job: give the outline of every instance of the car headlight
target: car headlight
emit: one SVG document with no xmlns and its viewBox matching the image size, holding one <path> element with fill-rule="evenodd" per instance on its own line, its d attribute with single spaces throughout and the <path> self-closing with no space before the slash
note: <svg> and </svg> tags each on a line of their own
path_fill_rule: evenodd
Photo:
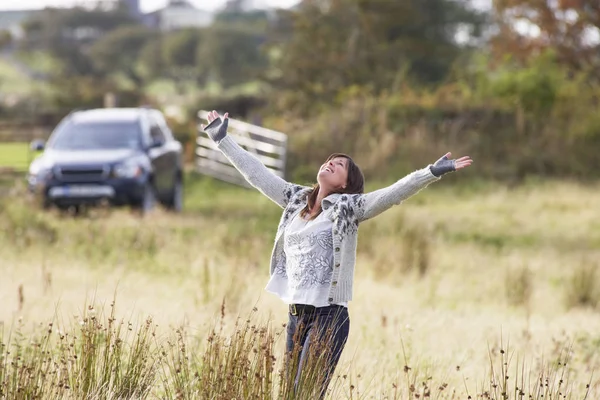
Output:
<svg viewBox="0 0 600 400">
<path fill-rule="evenodd" d="M 32 163 L 29 169 L 29 181 L 33 184 L 37 183 L 42 182 L 51 178 L 53 173 L 52 168 L 49 167 L 40 163 Z"/>
<path fill-rule="evenodd" d="M 121 178 L 132 178 L 137 177 L 141 175 L 143 171 L 141 166 L 137 163 L 130 162 L 126 162 L 121 164 L 116 165 L 113 170 L 113 176 Z"/>
</svg>

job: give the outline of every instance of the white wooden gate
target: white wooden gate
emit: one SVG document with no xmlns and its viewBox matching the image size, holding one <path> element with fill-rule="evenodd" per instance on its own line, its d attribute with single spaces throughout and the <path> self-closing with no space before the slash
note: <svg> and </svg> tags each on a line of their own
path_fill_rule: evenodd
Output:
<svg viewBox="0 0 600 400">
<path fill-rule="evenodd" d="M 288 138 L 286 134 L 241 121 L 229 118 L 228 133 L 238 144 L 256 157 L 275 174 L 285 179 L 287 148 L 287 142 Z M 199 124 L 196 151 L 196 166 L 198 172 L 227 182 L 246 187 L 250 186 L 236 169 L 231 164 L 205 132 L 201 130 Z M 197 113 L 202 124 L 207 125 L 208 111 L 202 110 Z"/>
</svg>

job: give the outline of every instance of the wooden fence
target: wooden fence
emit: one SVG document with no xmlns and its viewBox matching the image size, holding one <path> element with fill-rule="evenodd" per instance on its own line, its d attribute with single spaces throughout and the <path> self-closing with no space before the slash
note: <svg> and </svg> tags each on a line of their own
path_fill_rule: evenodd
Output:
<svg viewBox="0 0 600 400">
<path fill-rule="evenodd" d="M 286 134 L 230 118 L 229 123 L 229 134 L 238 144 L 256 157 L 276 175 L 285 178 L 286 168 L 287 146 L 288 138 Z M 198 132 L 196 152 L 196 165 L 198 172 L 227 182 L 246 187 L 250 186 L 242 176 L 221 152 L 210 138 L 198 126 Z M 198 114 L 199 119 L 206 125 L 208 112 L 201 109 Z"/>
<path fill-rule="evenodd" d="M 0 122 L 0 142 L 15 142 L 28 143 L 36 139 L 42 139 L 46 140 L 49 136 L 54 126 L 48 126 L 26 123 Z"/>
</svg>

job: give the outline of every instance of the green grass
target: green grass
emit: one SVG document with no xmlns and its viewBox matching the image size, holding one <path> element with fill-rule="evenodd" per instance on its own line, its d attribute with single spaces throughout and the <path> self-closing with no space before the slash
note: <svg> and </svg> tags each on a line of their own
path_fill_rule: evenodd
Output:
<svg viewBox="0 0 600 400">
<path fill-rule="evenodd" d="M 267 235 L 274 234 L 280 217 L 281 209 L 255 190 L 242 188 L 191 172 L 186 177 L 185 209 L 189 212 L 218 221 L 225 221 L 230 219 L 243 220 L 244 224 L 230 226 L 231 232 L 240 235 L 256 234 Z"/>
<path fill-rule="evenodd" d="M 22 143 L 16 142 L 14 143 L 10 142 L 8 143 L 0 143 L 0 169 L 4 169 L 4 168 L 22 172 L 27 170 L 31 161 L 35 158 L 35 153 L 30 151 L 28 143 Z"/>
</svg>

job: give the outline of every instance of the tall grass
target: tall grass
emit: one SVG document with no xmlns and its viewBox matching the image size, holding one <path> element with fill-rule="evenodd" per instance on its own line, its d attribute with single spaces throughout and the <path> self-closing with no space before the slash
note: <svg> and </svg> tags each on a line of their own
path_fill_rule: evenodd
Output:
<svg viewBox="0 0 600 400">
<path fill-rule="evenodd" d="M 184 330 L 180 328 L 176 330 L 174 340 L 167 340 L 166 361 L 163 366 L 163 372 L 166 384 L 164 388 L 167 398 L 193 399 L 197 398 L 242 399 L 313 399 L 319 395 L 319 382 L 327 353 L 317 346 L 310 351 L 313 356 L 305 366 L 298 388 L 294 386 L 294 378 L 297 368 L 299 349 L 294 350 L 291 354 L 277 354 L 275 347 L 276 341 L 282 339 L 283 329 L 274 329 L 269 321 L 257 324 L 252 316 L 245 320 L 238 319 L 231 334 L 226 335 L 221 327 L 215 327 L 208 332 L 203 343 L 196 340 L 190 343 L 190 339 Z M 329 387 L 330 392 L 335 389 L 335 384 Z"/>
<path fill-rule="evenodd" d="M 190 337 L 183 326 L 178 327 L 165 336 L 157 335 L 157 327 L 150 317 L 138 324 L 117 318 L 113 301 L 108 316 L 96 305 L 87 305 L 83 314 L 64 325 L 53 322 L 39 326 L 29 334 L 24 333 L 24 322 L 20 319 L 7 338 L 0 337 L 0 398 L 12 399 L 21 398 L 40 399 L 45 398 L 141 399 L 156 396 L 167 399 L 265 399 L 269 398 L 290 399 L 313 399 L 319 394 L 319 382 L 327 353 L 324 348 L 314 347 L 306 364 L 298 387 L 294 388 L 294 363 L 284 362 L 277 366 L 278 355 L 275 350 L 275 342 L 282 337 L 282 329 L 274 329 L 269 322 L 256 324 L 253 313 L 246 319 L 238 320 L 230 333 L 224 332 L 222 321 L 202 337 Z M 297 361 L 300 349 L 296 349 L 288 358 Z"/>
<path fill-rule="evenodd" d="M 519 267 L 517 268 L 513 268 L 507 271 L 505 281 L 505 293 L 509 304 L 515 306 L 522 306 L 528 309 L 532 295 L 533 289 L 533 275 L 528 267 Z"/>
<path fill-rule="evenodd" d="M 144 398 L 148 396 L 154 384 L 157 364 L 160 360 L 160 353 L 154 349 L 155 328 L 150 318 L 140 325 L 116 319 L 113 302 L 110 315 L 106 316 L 93 305 L 88 306 L 80 316 L 68 325 L 59 324 L 55 320 L 40 326 L 28 335 L 24 331 L 23 320 L 18 321 L 7 339 L 2 338 L 2 353 L 0 357 L 0 397 L 9 399 L 16 398 Z"/>
<path fill-rule="evenodd" d="M 510 344 L 501 342 L 499 347 L 489 350 L 490 365 L 489 370 L 489 380 L 483 385 L 483 391 L 479 396 L 485 399 L 562 399 L 572 398 L 572 391 L 571 372 L 568 367 L 571 359 L 570 347 L 561 348 L 559 353 L 554 355 L 555 359 L 541 363 L 537 369 L 528 368 L 524 360 L 519 360 L 518 355 L 510 351 Z M 589 393 L 589 383 L 584 383 L 585 389 L 579 394 L 578 398 L 586 399 Z"/>
<path fill-rule="evenodd" d="M 318 388 L 319 357 L 314 358 L 316 366 L 305 374 L 299 392 L 292 393 L 292 369 L 286 369 L 283 340 L 285 309 L 277 300 L 255 299 L 265 282 L 274 232 L 280 210 L 256 193 L 205 180 L 189 181 L 185 214 L 178 216 L 157 211 L 148 219 L 124 211 L 94 210 L 82 218 L 30 208 L 18 190 L 0 203 L 0 265 L 4 274 L 0 282 L 0 321 L 4 321 L 0 365 L 1 398 L 248 398 L 313 399 Z M 593 263 L 582 263 L 598 254 L 597 194 L 595 190 L 564 183 L 521 188 L 445 189 L 428 190 L 383 217 L 361 225 L 350 338 L 331 385 L 328 398 L 449 399 L 521 399 L 564 398 L 579 399 L 596 397 L 599 387 L 593 371 L 600 365 L 597 315 L 588 299 L 593 299 Z M 99 298 L 110 298 L 115 285 L 119 286 L 120 307 L 142 309 L 124 318 L 109 304 L 93 300 L 64 321 L 57 316 L 48 321 L 48 308 L 58 300 L 66 316 L 96 286 Z M 498 329 L 511 332 L 512 348 L 491 337 Z M 568 294 L 580 295 L 572 309 Z M 522 306 L 528 310 L 526 321 L 521 312 Z"/>
<path fill-rule="evenodd" d="M 576 265 L 571 274 L 567 282 L 565 296 L 565 300 L 568 307 L 587 307 L 596 308 L 600 303 L 600 278 L 598 275 L 598 263 L 588 260 L 586 260 L 581 263 Z"/>
<path fill-rule="evenodd" d="M 97 304 L 86 305 L 83 313 L 66 324 L 60 324 L 55 321 L 40 325 L 29 333 L 25 332 L 25 321 L 19 320 L 7 338 L 0 336 L 0 399 L 39 399 L 50 398 L 81 399 L 142 399 L 151 398 L 174 399 L 317 399 L 328 353 L 325 341 L 317 344 L 310 353 L 297 386 L 294 385 L 300 348 L 296 348 L 291 354 L 277 354 L 275 342 L 282 340 L 284 329 L 273 327 L 271 321 L 259 321 L 253 310 L 247 318 L 239 318 L 231 331 L 223 330 L 224 311 L 215 325 L 203 335 L 191 336 L 182 325 L 161 335 L 150 317 L 138 323 L 117 318 L 113 301 L 107 314 Z M 515 399 L 586 399 L 590 388 L 590 381 L 573 382 L 570 369 L 571 347 L 559 347 L 549 361 L 529 366 L 502 341 L 489 349 L 489 366 L 486 373 L 474 378 L 484 381 L 476 393 L 466 393 L 467 398 L 502 400 Z M 457 389 L 414 364 L 405 356 L 399 369 L 399 376 L 386 398 L 395 399 L 458 399 Z M 358 381 L 339 375 L 328 387 L 328 398 L 364 398 L 373 394 L 364 389 L 362 396 L 357 392 Z M 585 387 L 574 398 L 573 387 L 577 382 Z"/>
</svg>

